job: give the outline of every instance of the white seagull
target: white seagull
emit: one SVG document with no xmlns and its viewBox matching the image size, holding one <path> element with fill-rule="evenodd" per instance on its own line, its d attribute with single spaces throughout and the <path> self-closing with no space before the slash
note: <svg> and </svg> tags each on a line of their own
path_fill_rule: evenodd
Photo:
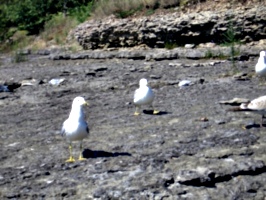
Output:
<svg viewBox="0 0 266 200">
<path fill-rule="evenodd" d="M 265 118 L 266 112 L 266 96 L 262 96 L 255 99 L 250 102 L 246 103 L 242 103 L 239 107 L 230 109 L 228 110 L 233 111 L 246 111 L 251 112 L 262 115 L 260 126 L 262 127 L 263 125 L 263 119 Z"/>
<path fill-rule="evenodd" d="M 266 76 L 266 51 L 261 51 L 260 54 L 260 56 L 257 63 L 255 67 L 255 71 L 257 75 L 262 76 L 260 77 Z"/>
<path fill-rule="evenodd" d="M 80 151 L 79 160 L 87 160 L 83 157 L 82 152 L 82 140 L 88 136 L 89 134 L 89 130 L 87 122 L 85 120 L 85 116 L 83 110 L 83 106 L 88 104 L 83 97 L 75 97 L 73 101 L 71 111 L 67 120 L 64 121 L 61 131 L 61 135 L 66 137 L 67 142 L 68 140 L 69 146 L 69 150 L 70 156 L 68 160 L 65 162 L 73 162 L 76 160 L 73 158 L 72 151 L 72 142 L 75 141 L 80 141 Z"/>
<path fill-rule="evenodd" d="M 155 97 L 153 92 L 151 88 L 147 86 L 148 84 L 147 80 L 143 78 L 139 82 L 139 88 L 135 91 L 134 96 L 134 103 L 136 107 L 136 109 L 134 115 L 136 115 L 136 116 L 140 114 L 139 111 L 140 107 L 143 105 L 149 105 L 151 106 L 153 110 L 153 114 L 157 114 L 160 112 L 153 108 L 152 101 L 153 103 L 154 97 Z"/>
</svg>

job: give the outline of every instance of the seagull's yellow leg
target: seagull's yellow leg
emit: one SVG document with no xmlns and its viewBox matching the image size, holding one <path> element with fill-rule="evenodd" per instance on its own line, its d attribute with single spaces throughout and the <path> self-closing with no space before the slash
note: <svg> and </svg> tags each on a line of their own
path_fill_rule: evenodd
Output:
<svg viewBox="0 0 266 200">
<path fill-rule="evenodd" d="M 263 120 L 265 117 L 266 116 L 262 115 L 260 127 L 263 127 Z"/>
<path fill-rule="evenodd" d="M 69 144 L 69 150 L 70 156 L 68 160 L 65 161 L 67 162 L 75 162 L 75 160 L 72 155 L 72 144 Z"/>
<path fill-rule="evenodd" d="M 82 140 L 80 143 L 80 152 L 79 159 L 77 160 L 81 161 L 86 160 L 83 156 L 82 151 L 83 150 L 82 147 Z"/>
<path fill-rule="evenodd" d="M 140 115 L 139 108 L 139 106 L 136 106 L 136 109 L 134 115 L 136 116 Z"/>
</svg>

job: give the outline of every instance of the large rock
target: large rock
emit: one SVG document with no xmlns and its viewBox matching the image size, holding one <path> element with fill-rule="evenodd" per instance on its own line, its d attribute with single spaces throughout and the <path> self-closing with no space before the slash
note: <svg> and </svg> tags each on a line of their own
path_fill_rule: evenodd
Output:
<svg viewBox="0 0 266 200">
<path fill-rule="evenodd" d="M 265 26 L 266 22 L 266 8 L 262 6 L 260 7 L 257 6 L 252 8 L 223 10 L 219 11 L 206 11 L 195 13 L 183 14 L 177 13 L 179 12 L 166 14 L 123 19 L 118 19 L 113 16 L 99 20 L 90 20 L 80 25 L 71 33 L 69 38 L 75 38 L 84 49 L 92 49 L 116 47 L 132 47 L 145 44 L 150 47 L 158 47 L 160 48 L 173 45 L 182 46 L 186 44 L 198 44 L 207 42 L 224 43 L 226 39 L 225 34 L 229 34 L 229 30 L 233 30 L 231 35 L 240 40 L 248 42 L 253 41 L 257 41 L 266 37 L 266 30 Z"/>
</svg>

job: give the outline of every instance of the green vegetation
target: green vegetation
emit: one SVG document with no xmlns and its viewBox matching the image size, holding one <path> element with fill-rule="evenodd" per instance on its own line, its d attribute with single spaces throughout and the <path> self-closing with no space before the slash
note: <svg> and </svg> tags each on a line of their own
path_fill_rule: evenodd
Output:
<svg viewBox="0 0 266 200">
<path fill-rule="evenodd" d="M 64 13 L 59 13 L 56 15 L 52 16 L 52 17 L 50 20 L 45 23 L 44 28 L 45 31 L 40 34 L 41 38 L 45 41 L 48 41 L 55 40 L 56 45 L 57 44 L 63 44 L 64 40 L 67 36 L 68 32 L 79 23 L 76 18 L 70 17 L 66 17 L 62 14 Z"/>
<path fill-rule="evenodd" d="M 229 57 L 225 55 L 224 54 L 222 51 L 219 50 L 218 52 L 214 53 L 216 52 L 213 52 L 209 47 L 205 53 L 205 58 L 208 59 L 212 58 L 219 59 L 225 59 Z"/>
<path fill-rule="evenodd" d="M 175 7 L 180 5 L 180 0 L 98 0 L 95 4 L 95 9 L 93 13 L 94 17 L 99 18 L 100 18 L 104 16 L 108 16 L 113 14 L 117 17 L 123 18 L 128 17 L 139 12 L 146 11 L 147 14 L 152 13 L 157 9 L 160 8 L 166 8 Z"/>
<path fill-rule="evenodd" d="M 168 8 L 178 6 L 192 0 L 121 0 L 59 0 L 55 1 L 49 0 L 2 0 L 0 6 L 0 51 L 18 50 L 29 45 L 33 48 L 39 48 L 44 47 L 48 44 L 53 44 L 60 45 L 64 44 L 69 31 L 79 24 L 87 20 L 91 15 L 95 18 L 101 18 L 112 14 L 119 18 L 125 18 L 137 14 L 151 15 L 159 8 Z M 17 37 L 17 35 L 21 35 L 23 33 L 21 37 Z"/>
<path fill-rule="evenodd" d="M 90 16 L 92 7 L 94 0 L 59 0 L 55 1 L 49 0 L 2 0 L 0 6 L 0 41 L 1 43 L 0 50 L 3 50 L 7 51 L 16 49 L 22 46 L 21 37 L 18 41 L 14 36 L 19 32 L 24 31 L 27 37 L 36 36 L 43 32 L 48 28 L 48 33 L 52 29 L 56 30 L 56 27 L 50 27 L 59 25 L 60 30 L 56 32 L 61 32 L 64 34 L 59 38 L 57 34 L 53 39 L 58 40 L 59 44 L 67 34 L 64 33 L 70 30 L 70 26 L 74 27 L 78 23 L 80 23 L 84 21 Z M 27 40 L 23 42 L 26 46 L 30 39 L 26 39 Z M 77 23 L 73 23 L 74 20 Z"/>
<path fill-rule="evenodd" d="M 215 57 L 213 53 L 209 48 L 205 53 L 205 58 L 210 59 L 210 58 L 214 58 Z"/>
<path fill-rule="evenodd" d="M 14 52 L 12 57 L 12 61 L 13 63 L 17 63 L 27 61 L 27 56 L 24 54 L 23 53 L 21 50 L 18 50 Z"/>
<path fill-rule="evenodd" d="M 113 15 L 119 18 L 124 18 L 132 16 L 145 15 L 150 15 L 156 12 L 157 9 L 167 9 L 168 13 L 173 11 L 173 9 L 168 9 L 179 7 L 183 8 L 203 2 L 210 1 L 212 0 L 59 0 L 55 1 L 51 0 L 0 0 L 0 51 L 10 51 L 20 49 L 26 46 L 31 46 L 31 48 L 40 48 L 50 44 L 61 45 L 65 43 L 66 37 L 70 30 L 90 17 L 97 18 L 102 18 L 106 16 Z M 227 43 L 228 41 L 232 47 L 232 55 L 235 55 L 234 45 L 236 44 L 234 32 L 229 30 L 225 35 Z M 167 43 L 165 46 L 170 49 L 174 47 L 174 44 Z M 233 2 L 241 2 L 244 0 L 237 0 Z"/>
<path fill-rule="evenodd" d="M 240 53 L 240 47 L 241 43 L 239 39 L 237 38 L 236 31 L 233 25 L 233 22 L 231 21 L 227 30 L 224 35 L 224 43 L 223 45 L 230 47 L 230 58 L 232 66 L 235 71 L 237 71 L 236 63 L 235 60 L 235 56 L 238 56 Z"/>
<path fill-rule="evenodd" d="M 175 43 L 169 42 L 165 42 L 165 48 L 169 50 L 176 48 L 178 45 Z"/>
</svg>

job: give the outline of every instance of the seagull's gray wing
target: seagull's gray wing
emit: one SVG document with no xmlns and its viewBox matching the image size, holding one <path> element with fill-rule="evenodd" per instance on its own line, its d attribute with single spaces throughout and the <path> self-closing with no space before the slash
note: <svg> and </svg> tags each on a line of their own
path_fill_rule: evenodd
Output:
<svg viewBox="0 0 266 200">
<path fill-rule="evenodd" d="M 62 126 L 60 134 L 62 135 L 60 136 L 64 136 L 66 134 L 64 126 L 65 121 Z"/>
<path fill-rule="evenodd" d="M 85 122 L 86 124 L 86 130 L 89 135 L 89 127 L 87 122 Z"/>
</svg>

